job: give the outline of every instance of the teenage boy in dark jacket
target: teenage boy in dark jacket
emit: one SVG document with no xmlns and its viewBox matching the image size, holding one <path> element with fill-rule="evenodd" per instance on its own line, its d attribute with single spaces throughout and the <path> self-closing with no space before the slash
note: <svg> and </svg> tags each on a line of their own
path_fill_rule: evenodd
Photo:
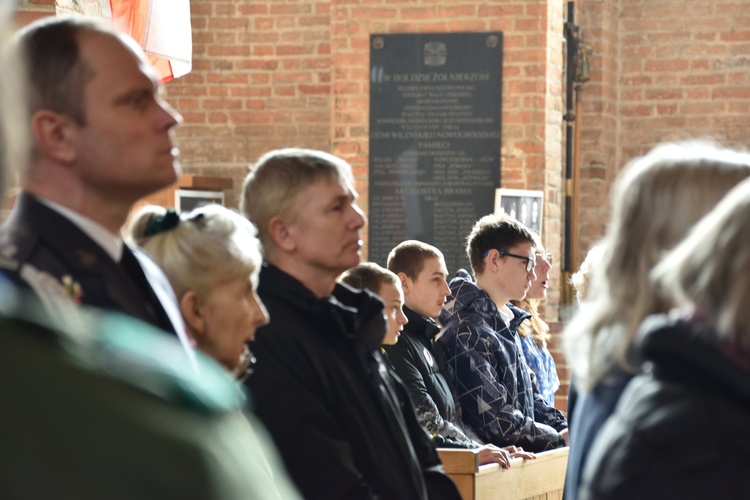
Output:
<svg viewBox="0 0 750 500">
<path fill-rule="evenodd" d="M 507 450 L 492 445 L 483 446 L 479 440 L 462 422 L 460 406 L 447 379 L 447 369 L 442 348 L 436 341 L 441 329 L 434 319 L 440 314 L 445 300 L 450 294 L 447 280 L 447 270 L 442 252 L 435 247 L 417 240 L 407 240 L 396 246 L 388 255 L 387 267 L 399 277 L 404 294 L 404 313 L 408 319 L 398 344 L 383 346 L 397 373 L 408 390 L 420 424 L 431 434 L 438 447 L 479 449 L 479 459 L 482 464 L 495 462 L 504 467 L 510 467 L 510 455 L 529 458 L 534 456 L 512 446 Z"/>
<path fill-rule="evenodd" d="M 517 330 L 520 323 L 529 315 L 508 302 L 523 299 L 535 278 L 535 237 L 528 228 L 506 215 L 488 215 L 477 221 L 467 239 L 467 252 L 475 279 L 465 270 L 460 269 L 450 283 L 451 297 L 440 317 L 445 327 L 440 343 L 445 352 L 451 381 L 456 385 L 465 419 L 482 440 L 500 446 L 516 445 L 535 452 L 566 446 L 568 437 L 567 422 L 560 411 L 548 405 L 533 384 Z"/>
</svg>

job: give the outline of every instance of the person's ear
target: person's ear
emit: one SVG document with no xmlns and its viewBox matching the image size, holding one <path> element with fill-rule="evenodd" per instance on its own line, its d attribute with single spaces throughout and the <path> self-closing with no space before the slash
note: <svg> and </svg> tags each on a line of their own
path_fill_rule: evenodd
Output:
<svg viewBox="0 0 750 500">
<path fill-rule="evenodd" d="M 206 322 L 201 309 L 201 303 L 197 293 L 193 290 L 187 290 L 181 297 L 179 302 L 180 310 L 187 326 L 196 340 L 204 336 L 206 331 Z"/>
<path fill-rule="evenodd" d="M 403 272 L 398 272 L 397 275 L 399 277 L 404 295 L 406 296 L 409 293 L 411 285 L 411 279 Z"/>
<path fill-rule="evenodd" d="M 281 249 L 288 251 L 292 251 L 296 247 L 296 243 L 290 230 L 288 223 L 279 216 L 273 216 L 268 223 L 268 229 L 269 235 L 274 244 Z"/>
<path fill-rule="evenodd" d="M 497 272 L 499 268 L 499 262 L 502 257 L 497 250 L 491 248 L 488 252 L 485 262 L 485 269 L 493 272 Z"/>
<path fill-rule="evenodd" d="M 76 126 L 72 118 L 48 109 L 41 109 L 34 113 L 31 119 L 31 127 L 33 136 L 39 150 L 46 156 L 62 164 L 72 164 L 76 158 L 75 136 Z"/>
</svg>

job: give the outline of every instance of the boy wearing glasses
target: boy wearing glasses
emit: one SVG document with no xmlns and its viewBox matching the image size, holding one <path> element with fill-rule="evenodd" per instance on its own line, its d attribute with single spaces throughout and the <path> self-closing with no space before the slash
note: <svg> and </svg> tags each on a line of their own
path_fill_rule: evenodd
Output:
<svg viewBox="0 0 750 500">
<path fill-rule="evenodd" d="M 445 352 L 448 370 L 459 396 L 464 419 L 484 442 L 501 446 L 516 445 L 527 451 L 537 452 L 564 446 L 567 442 L 567 423 L 562 413 L 545 402 L 532 383 L 529 368 L 524 358 L 518 326 L 530 315 L 510 304 L 510 300 L 523 300 L 536 277 L 534 272 L 536 264 L 534 234 L 522 224 L 506 215 L 488 215 L 477 221 L 467 239 L 467 252 L 475 280 L 463 269 L 450 282 L 451 296 L 439 318 L 445 327 L 440 341 Z"/>
</svg>

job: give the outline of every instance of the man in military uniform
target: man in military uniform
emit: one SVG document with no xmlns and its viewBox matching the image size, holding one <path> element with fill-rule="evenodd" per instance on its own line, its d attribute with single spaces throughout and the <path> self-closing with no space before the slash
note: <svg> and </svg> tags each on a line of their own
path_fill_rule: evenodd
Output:
<svg viewBox="0 0 750 500">
<path fill-rule="evenodd" d="M 30 158 L 24 162 L 22 189 L 8 220 L 0 227 L 0 269 L 18 286 L 31 289 L 53 313 L 72 302 L 128 314 L 179 336 L 187 350 L 191 346 L 171 289 L 161 270 L 142 252 L 124 243 L 120 231 L 135 201 L 177 180 L 176 152 L 169 133 L 181 118 L 158 94 L 158 81 L 141 48 L 128 36 L 116 34 L 106 25 L 81 16 L 42 19 L 20 31 L 13 41 L 13 48 L 25 56 L 30 103 L 27 123 L 32 143 Z"/>
<path fill-rule="evenodd" d="M 87 308 L 59 308 L 53 321 L 34 295 L 14 287 L 0 271 L 0 385 L 2 444 L 0 451 L 0 498 L 153 499 L 176 498 L 207 499 L 298 499 L 264 434 L 244 412 L 245 397 L 232 378 L 218 365 L 198 354 L 194 363 L 177 340 L 136 319 L 115 313 L 93 312 Z M 4 75 L 0 82 L 0 120 L 12 120 L 24 112 L 14 84 L 19 72 L 4 59 L 0 65 Z M 18 150 L 25 152 L 24 141 L 10 141 L 3 135 L 10 127 L 0 127 L 0 194 L 6 165 L 19 163 Z M 0 42 L 4 39 L 6 16 L 10 12 L 0 5 Z"/>
</svg>

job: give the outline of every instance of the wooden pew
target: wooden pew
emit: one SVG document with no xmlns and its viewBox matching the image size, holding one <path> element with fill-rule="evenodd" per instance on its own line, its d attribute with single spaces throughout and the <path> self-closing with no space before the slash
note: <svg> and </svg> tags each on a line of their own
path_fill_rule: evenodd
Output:
<svg viewBox="0 0 750 500">
<path fill-rule="evenodd" d="M 464 500 L 480 500 L 501 498 L 505 500 L 561 500 L 568 457 L 568 448 L 566 447 L 537 454 L 537 459 L 531 460 L 513 459 L 510 469 L 503 469 L 497 464 L 478 465 L 478 453 L 474 450 L 461 450 L 440 448 L 438 451 L 446 472 L 456 484 Z"/>
</svg>

